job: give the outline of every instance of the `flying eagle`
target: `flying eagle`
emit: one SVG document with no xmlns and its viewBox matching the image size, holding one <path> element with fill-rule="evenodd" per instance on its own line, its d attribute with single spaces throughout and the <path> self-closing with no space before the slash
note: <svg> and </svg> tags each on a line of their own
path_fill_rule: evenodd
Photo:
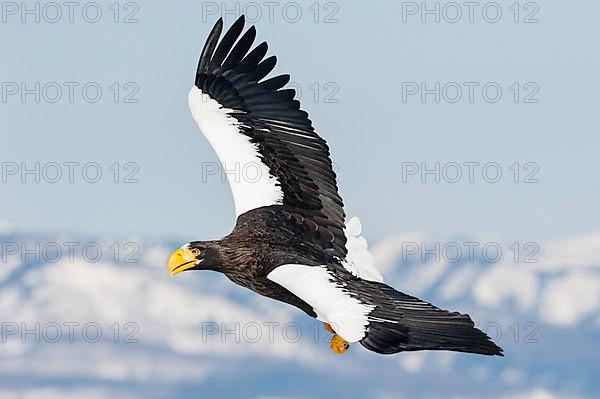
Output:
<svg viewBox="0 0 600 399">
<path fill-rule="evenodd" d="M 242 35 L 245 22 L 242 15 L 220 39 L 224 21 L 219 19 L 210 33 L 201 54 L 193 86 L 188 97 L 192 117 L 227 168 L 250 165 L 257 169 L 258 177 L 254 179 L 227 178 L 234 198 L 237 221 L 232 232 L 221 240 L 188 242 L 169 256 L 168 269 L 172 275 L 189 270 L 209 270 L 221 272 L 235 283 L 264 296 L 290 304 L 323 322 L 326 329 L 333 335 L 329 345 L 335 353 L 344 353 L 352 342 L 360 342 L 365 348 L 381 354 L 421 350 L 445 350 L 502 356 L 502 349 L 493 343 L 487 335 L 475 327 L 469 315 L 443 310 L 417 298 L 404 294 L 385 284 L 381 275 L 373 265 L 360 232 L 360 223 L 355 217 L 346 224 L 342 200 L 339 194 L 327 144 L 315 131 L 307 113 L 301 110 L 293 89 L 282 89 L 289 82 L 289 74 L 266 78 L 276 65 L 276 56 L 265 58 L 268 46 L 263 42 L 251 50 L 256 33 L 253 25 Z"/>
</svg>

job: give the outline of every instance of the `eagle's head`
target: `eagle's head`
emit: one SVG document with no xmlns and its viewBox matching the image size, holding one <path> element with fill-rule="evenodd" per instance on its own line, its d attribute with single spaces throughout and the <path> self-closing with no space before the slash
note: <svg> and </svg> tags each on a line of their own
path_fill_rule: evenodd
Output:
<svg viewBox="0 0 600 399">
<path fill-rule="evenodd" d="M 197 241 L 185 244 L 171 254 L 168 260 L 168 270 L 172 276 L 174 275 L 187 270 L 197 270 L 212 269 L 216 264 L 217 256 L 217 252 L 211 247 L 209 243 Z"/>
</svg>

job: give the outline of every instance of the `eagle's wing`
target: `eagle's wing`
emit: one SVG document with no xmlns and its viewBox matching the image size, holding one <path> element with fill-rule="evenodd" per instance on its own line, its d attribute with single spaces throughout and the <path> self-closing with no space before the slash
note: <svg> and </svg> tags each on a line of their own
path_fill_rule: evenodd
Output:
<svg viewBox="0 0 600 399">
<path fill-rule="evenodd" d="M 404 351 L 427 350 L 445 350 L 503 356 L 501 348 L 494 344 L 484 332 L 476 328 L 469 315 L 443 310 L 429 303 L 398 291 L 383 283 L 357 278 L 348 273 L 342 272 L 334 265 L 309 266 L 305 264 L 285 264 L 276 268 L 268 274 L 267 278 L 287 289 L 311 307 L 317 319 L 329 323 L 336 333 L 349 342 L 359 342 L 365 347 L 378 353 L 389 354 Z"/>
<path fill-rule="evenodd" d="M 264 80 L 276 63 L 275 57 L 266 58 L 267 44 L 263 42 L 250 51 L 255 38 L 253 26 L 242 35 L 244 20 L 241 16 L 219 42 L 223 24 L 220 19 L 212 30 L 201 54 L 194 87 L 189 94 L 190 107 L 194 118 L 217 153 L 226 171 L 234 197 L 237 217 L 256 208 L 280 205 L 284 216 L 294 223 L 307 226 L 322 238 L 300 245 L 315 245 L 339 261 L 318 265 L 314 260 L 288 255 L 295 263 L 282 263 L 286 257 L 278 257 L 277 264 L 266 276 L 267 280 L 284 288 L 313 310 L 318 319 L 329 323 L 344 340 L 351 342 L 360 341 L 365 347 L 380 353 L 393 353 L 405 350 L 438 349 L 501 355 L 502 350 L 490 341 L 488 336 L 475 328 L 469 316 L 442 310 L 428 303 L 401 293 L 380 282 L 382 275 L 366 260 L 360 258 L 360 252 L 366 252 L 366 242 L 361 238 L 359 220 L 352 220 L 345 226 L 342 200 L 339 196 L 326 142 L 316 134 L 306 112 L 302 111 L 293 90 L 281 89 L 290 79 L 286 74 Z M 340 262 L 351 274 L 339 267 Z"/>
<path fill-rule="evenodd" d="M 315 228 L 329 245 L 324 250 L 343 261 L 348 257 L 345 232 L 343 203 L 338 191 L 327 144 L 314 130 L 307 113 L 301 110 L 293 89 L 282 89 L 290 79 L 288 74 L 265 79 L 275 66 L 276 56 L 266 58 L 267 44 L 263 42 L 250 51 L 256 35 L 253 25 L 241 36 L 245 21 L 242 15 L 219 41 L 223 26 L 222 18 L 213 27 L 200 56 L 194 87 L 189 94 L 189 104 L 193 117 L 216 152 L 226 173 L 234 198 L 237 217 L 253 209 L 273 205 L 286 205 L 286 210 L 291 210 L 290 216 Z M 369 273 L 380 279 L 380 274 L 375 270 Z"/>
</svg>

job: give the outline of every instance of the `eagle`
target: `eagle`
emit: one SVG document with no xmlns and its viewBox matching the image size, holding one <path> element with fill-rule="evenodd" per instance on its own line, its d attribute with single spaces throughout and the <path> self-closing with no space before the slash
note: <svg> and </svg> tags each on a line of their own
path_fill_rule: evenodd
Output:
<svg viewBox="0 0 600 399">
<path fill-rule="evenodd" d="M 374 266 L 365 241 L 360 235 L 360 222 L 355 217 L 347 221 L 326 141 L 316 133 L 307 113 L 301 109 L 294 90 L 285 87 L 291 77 L 285 74 L 266 78 L 278 62 L 275 56 L 266 57 L 268 46 L 265 41 L 253 47 L 257 30 L 252 26 L 243 33 L 245 21 L 243 14 L 221 38 L 223 19 L 219 19 L 212 29 L 201 53 L 193 86 L 188 95 L 188 102 L 193 118 L 227 170 L 252 166 L 254 172 L 252 178 L 227 175 L 235 203 L 236 223 L 230 234 L 218 240 L 188 242 L 172 253 L 168 260 L 168 270 L 172 275 L 191 270 L 207 270 L 221 272 L 233 282 L 263 296 L 294 306 L 320 321 L 332 336 L 329 344 L 332 351 L 338 354 L 346 352 L 351 343 L 359 342 L 363 347 L 380 354 L 422 350 L 444 350 L 502 356 L 502 350 L 483 332 L 476 328 L 469 315 L 444 310 L 417 298 L 403 293 L 384 283 L 382 275 Z"/>
</svg>

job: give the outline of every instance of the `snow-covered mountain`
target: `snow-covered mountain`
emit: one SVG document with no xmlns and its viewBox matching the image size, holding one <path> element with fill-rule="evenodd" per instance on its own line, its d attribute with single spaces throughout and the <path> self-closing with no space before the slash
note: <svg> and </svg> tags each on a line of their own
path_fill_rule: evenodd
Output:
<svg viewBox="0 0 600 399">
<path fill-rule="evenodd" d="M 119 240 L 4 232 L 0 232 L 0 398 L 141 397 L 263 397 L 316 398 L 328 396 L 353 398 L 446 397 L 450 391 L 455 398 L 594 398 L 599 394 L 597 355 L 600 351 L 600 233 L 554 243 L 491 243 L 467 238 L 441 240 L 417 234 L 406 234 L 388 238 L 371 247 L 388 284 L 445 308 L 467 312 L 506 351 L 504 359 L 446 352 L 422 352 L 380 357 L 356 345 L 344 356 L 334 356 L 327 346 L 327 336 L 320 324 L 291 307 L 258 296 L 236 286 L 217 273 L 186 273 L 171 278 L 164 264 L 170 250 L 181 243 L 133 238 Z"/>
</svg>

